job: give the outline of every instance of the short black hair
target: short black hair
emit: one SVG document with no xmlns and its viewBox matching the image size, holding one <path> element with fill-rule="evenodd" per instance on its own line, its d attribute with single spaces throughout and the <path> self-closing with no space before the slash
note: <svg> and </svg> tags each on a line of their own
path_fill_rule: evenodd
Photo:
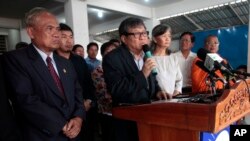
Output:
<svg viewBox="0 0 250 141">
<path fill-rule="evenodd" d="M 113 42 L 106 42 L 104 43 L 103 43 L 100 49 L 101 51 L 101 55 L 103 56 L 106 49 L 111 46 L 113 45 L 114 46 Z"/>
<path fill-rule="evenodd" d="M 99 49 L 99 47 L 97 43 L 95 42 L 90 42 L 87 46 L 87 52 L 89 50 L 91 46 L 96 46 L 98 51 Z"/>
<path fill-rule="evenodd" d="M 171 31 L 171 27 L 165 24 L 158 24 L 160 25 L 155 26 L 152 31 L 152 37 L 156 37 L 161 35 L 168 31 L 172 32 Z"/>
<path fill-rule="evenodd" d="M 247 72 L 247 65 L 239 65 L 236 69 L 236 70 L 241 69 L 245 69 Z"/>
<path fill-rule="evenodd" d="M 24 48 L 29 46 L 29 44 L 25 42 L 18 42 L 15 47 L 15 49 L 19 49 Z"/>
<path fill-rule="evenodd" d="M 83 46 L 79 44 L 75 44 L 73 47 L 72 51 L 74 51 L 78 48 L 83 48 Z"/>
<path fill-rule="evenodd" d="M 129 28 L 133 28 L 139 26 L 144 26 L 145 30 L 146 28 L 146 27 L 142 19 L 137 18 L 133 17 L 129 17 L 122 21 L 119 27 L 119 36 L 121 37 L 122 35 L 126 35 L 128 32 Z"/>
<path fill-rule="evenodd" d="M 111 39 L 108 41 L 113 43 L 116 42 L 120 43 L 120 40 L 116 39 Z"/>
<path fill-rule="evenodd" d="M 187 32 L 183 32 L 180 36 L 180 40 L 184 35 L 190 35 L 191 37 L 191 42 L 194 43 L 195 41 L 195 36 L 193 35 L 194 34 L 188 31 Z"/>
<path fill-rule="evenodd" d="M 60 30 L 63 31 L 68 31 L 72 32 L 73 35 L 73 29 L 72 31 L 71 27 L 66 24 L 62 23 L 60 23 L 59 26 L 60 26 Z"/>
</svg>

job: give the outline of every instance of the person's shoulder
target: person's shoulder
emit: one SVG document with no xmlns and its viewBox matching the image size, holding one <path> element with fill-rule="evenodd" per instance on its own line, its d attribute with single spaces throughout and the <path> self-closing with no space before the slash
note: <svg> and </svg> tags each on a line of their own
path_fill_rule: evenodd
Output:
<svg viewBox="0 0 250 141">
<path fill-rule="evenodd" d="M 22 57 L 22 58 L 26 56 L 24 55 L 28 52 L 26 51 L 31 49 L 27 47 L 28 48 L 17 49 L 19 50 L 13 50 L 3 53 L 3 56 L 6 57 L 11 57 L 9 56 L 14 57 Z"/>
<path fill-rule="evenodd" d="M 169 56 L 170 61 L 174 61 L 176 63 L 180 62 L 179 61 L 179 56 L 177 54 L 171 53 Z"/>
<path fill-rule="evenodd" d="M 82 57 L 78 55 L 71 53 L 70 56 L 70 58 L 75 60 L 84 61 L 85 63 L 85 59 Z"/>
<path fill-rule="evenodd" d="M 197 58 L 197 54 L 191 51 L 190 54 L 190 56 L 195 58 L 196 56 Z"/>
<path fill-rule="evenodd" d="M 55 59 L 61 62 L 66 63 L 72 62 L 70 60 L 63 57 L 55 53 L 54 54 L 54 58 L 57 58 Z"/>
<path fill-rule="evenodd" d="M 173 55 L 177 55 L 181 54 L 181 51 L 179 50 L 177 51 L 172 53 Z"/>
<path fill-rule="evenodd" d="M 123 47 L 119 47 L 115 49 L 114 49 L 105 55 L 104 57 L 109 56 L 115 57 L 115 56 L 119 57 L 117 56 L 121 56 L 122 52 L 124 52 L 124 51 Z"/>
</svg>

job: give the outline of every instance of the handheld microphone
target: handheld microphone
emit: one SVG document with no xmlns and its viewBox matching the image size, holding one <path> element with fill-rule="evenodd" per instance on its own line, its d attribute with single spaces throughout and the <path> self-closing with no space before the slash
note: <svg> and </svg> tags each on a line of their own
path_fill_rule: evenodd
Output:
<svg viewBox="0 0 250 141">
<path fill-rule="evenodd" d="M 151 52 L 148 45 L 146 44 L 142 46 L 143 50 L 145 54 L 146 58 L 151 58 L 152 56 Z M 157 75 L 157 71 L 156 68 L 153 68 L 152 73 L 153 75 Z"/>
<path fill-rule="evenodd" d="M 203 48 L 200 48 L 197 53 L 197 55 L 200 59 L 204 61 L 204 65 L 207 69 L 211 71 L 212 70 L 215 68 L 215 69 L 219 69 L 224 72 L 228 74 L 233 76 L 233 73 L 221 63 L 223 60 L 219 55 L 215 53 L 211 53 L 207 50 Z"/>
</svg>

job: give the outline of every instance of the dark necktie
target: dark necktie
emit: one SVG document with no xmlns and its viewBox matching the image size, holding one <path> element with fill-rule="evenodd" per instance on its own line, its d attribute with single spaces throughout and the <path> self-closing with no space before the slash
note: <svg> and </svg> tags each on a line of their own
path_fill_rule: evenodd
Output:
<svg viewBox="0 0 250 141">
<path fill-rule="evenodd" d="M 47 57 L 46 62 L 47 62 L 47 66 L 50 73 L 53 78 L 54 81 L 59 90 L 62 95 L 63 98 L 65 98 L 64 91 L 62 84 L 59 77 L 56 72 L 51 61 L 53 60 L 49 57 Z"/>
</svg>

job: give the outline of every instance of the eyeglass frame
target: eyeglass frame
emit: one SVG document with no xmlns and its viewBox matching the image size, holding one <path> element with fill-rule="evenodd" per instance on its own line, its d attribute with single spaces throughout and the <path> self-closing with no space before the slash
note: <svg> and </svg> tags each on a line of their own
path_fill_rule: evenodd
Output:
<svg viewBox="0 0 250 141">
<path fill-rule="evenodd" d="M 134 37 L 134 38 L 138 39 L 142 37 L 148 37 L 149 35 L 149 31 L 145 31 L 147 32 L 138 32 L 132 33 L 128 32 L 124 33 L 125 36 L 129 36 L 133 35 Z"/>
<path fill-rule="evenodd" d="M 192 43 L 192 40 L 186 39 L 180 39 L 180 42 L 185 42 Z"/>
<path fill-rule="evenodd" d="M 220 43 L 218 42 L 219 43 L 214 43 L 206 42 L 206 45 L 210 46 L 213 45 L 219 46 Z"/>
</svg>

